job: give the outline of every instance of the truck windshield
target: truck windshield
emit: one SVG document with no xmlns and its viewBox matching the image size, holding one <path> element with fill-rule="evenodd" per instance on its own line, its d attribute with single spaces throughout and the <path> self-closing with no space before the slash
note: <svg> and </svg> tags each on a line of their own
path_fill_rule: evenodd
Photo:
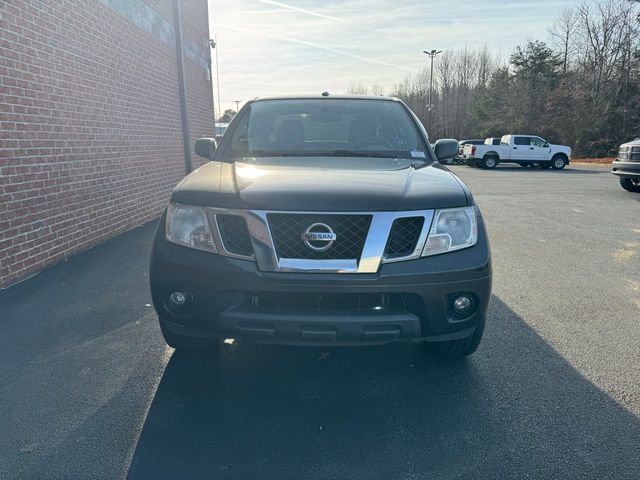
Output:
<svg viewBox="0 0 640 480">
<path fill-rule="evenodd" d="M 293 99 L 288 100 L 263 100 L 254 102 L 243 110 L 224 154 L 237 158 L 256 157 L 301 156 L 369 157 L 426 159 L 429 155 L 410 113 L 398 102 L 383 100 L 351 99 Z"/>
</svg>

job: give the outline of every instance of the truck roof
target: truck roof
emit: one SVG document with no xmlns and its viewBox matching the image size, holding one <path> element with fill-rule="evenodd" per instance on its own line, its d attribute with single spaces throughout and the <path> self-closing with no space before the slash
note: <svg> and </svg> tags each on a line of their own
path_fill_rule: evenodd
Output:
<svg viewBox="0 0 640 480">
<path fill-rule="evenodd" d="M 522 134 L 519 133 L 515 134 L 507 134 L 502 136 L 519 136 L 534 137 L 538 137 L 542 138 L 540 135 L 536 134 Z M 498 138 L 502 138 L 500 137 L 495 137 Z"/>
<path fill-rule="evenodd" d="M 278 100 L 319 99 L 331 99 L 354 100 L 371 100 L 394 101 L 400 102 L 400 99 L 395 97 L 374 95 L 339 94 L 328 94 L 326 92 L 318 94 L 311 94 L 289 95 L 278 96 L 256 97 L 250 101 Z"/>
</svg>

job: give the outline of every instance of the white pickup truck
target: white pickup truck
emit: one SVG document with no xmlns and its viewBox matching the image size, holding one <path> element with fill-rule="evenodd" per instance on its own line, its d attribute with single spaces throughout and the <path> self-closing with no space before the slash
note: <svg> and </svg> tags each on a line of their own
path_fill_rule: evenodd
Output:
<svg viewBox="0 0 640 480">
<path fill-rule="evenodd" d="M 468 165 L 491 169 L 496 167 L 500 163 L 515 163 L 525 167 L 530 166 L 544 168 L 562 169 L 571 161 L 571 147 L 551 144 L 540 137 L 531 135 L 506 135 L 501 138 L 499 145 L 495 145 L 492 138 L 487 139 L 483 145 L 465 145 L 463 153 L 463 159 Z"/>
</svg>

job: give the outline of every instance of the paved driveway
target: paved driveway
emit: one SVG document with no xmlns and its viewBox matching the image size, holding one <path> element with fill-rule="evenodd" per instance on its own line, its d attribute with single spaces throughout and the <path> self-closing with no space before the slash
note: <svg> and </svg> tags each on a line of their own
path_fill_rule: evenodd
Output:
<svg viewBox="0 0 640 480">
<path fill-rule="evenodd" d="M 426 357 L 418 346 L 407 345 L 354 349 L 287 348 L 234 343 L 215 355 L 176 354 L 163 344 L 150 304 L 146 271 L 153 224 L 134 230 L 0 293 L 0 478 L 234 478 L 277 479 L 380 478 L 388 479 L 459 478 L 640 478 L 640 196 L 623 191 L 605 168 L 572 166 L 561 173 L 502 166 L 492 171 L 452 167 L 474 191 L 490 230 L 495 266 L 494 291 L 485 338 L 478 352 L 466 361 L 450 364 Z"/>
</svg>

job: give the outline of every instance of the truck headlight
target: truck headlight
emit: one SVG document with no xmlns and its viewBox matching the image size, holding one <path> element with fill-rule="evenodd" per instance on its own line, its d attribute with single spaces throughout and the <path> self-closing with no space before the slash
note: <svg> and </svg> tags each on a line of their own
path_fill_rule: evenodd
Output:
<svg viewBox="0 0 640 480">
<path fill-rule="evenodd" d="M 457 250 L 473 246 L 477 243 L 478 236 L 475 206 L 459 208 L 436 210 L 425 246 L 422 253 L 423 256 L 433 255 Z"/>
<path fill-rule="evenodd" d="M 170 203 L 167 210 L 165 234 L 168 241 L 177 244 L 192 248 L 213 252 L 217 251 L 204 207 Z"/>
</svg>

